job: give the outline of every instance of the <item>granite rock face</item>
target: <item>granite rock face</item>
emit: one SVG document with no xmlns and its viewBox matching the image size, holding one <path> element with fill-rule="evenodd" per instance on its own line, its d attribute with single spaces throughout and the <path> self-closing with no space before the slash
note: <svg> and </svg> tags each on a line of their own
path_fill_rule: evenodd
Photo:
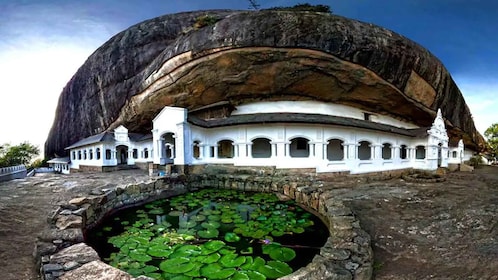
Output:
<svg viewBox="0 0 498 280">
<path fill-rule="evenodd" d="M 235 105 L 262 100 L 314 100 L 344 104 L 425 126 L 431 125 L 437 108 L 441 108 L 452 143 L 463 137 L 466 146 L 476 149 L 483 147 L 484 141 L 476 129 L 469 110 L 461 93 L 442 63 L 423 47 L 387 29 L 338 16 L 323 13 L 280 11 L 239 11 L 218 10 L 182 13 L 163 16 L 139 23 L 116 35 L 93 53 L 68 83 L 61 94 L 54 122 L 45 145 L 46 157 L 65 154 L 64 148 L 82 138 L 124 125 L 132 132 L 150 132 L 153 117 L 165 106 L 179 106 L 193 109 L 220 101 L 229 101 Z M 200 27 L 196 19 L 205 15 L 218 20 L 215 24 Z"/>
</svg>

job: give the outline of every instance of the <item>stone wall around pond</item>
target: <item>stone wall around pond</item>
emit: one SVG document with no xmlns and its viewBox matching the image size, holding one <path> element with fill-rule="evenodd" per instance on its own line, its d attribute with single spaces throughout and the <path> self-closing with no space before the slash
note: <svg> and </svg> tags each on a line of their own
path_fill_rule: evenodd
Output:
<svg viewBox="0 0 498 280">
<path fill-rule="evenodd" d="M 96 189 L 86 196 L 76 197 L 55 209 L 48 218 L 50 229 L 41 233 L 35 245 L 34 255 L 40 270 L 41 277 L 46 280 L 67 279 L 149 279 L 142 277 L 135 278 L 102 262 L 93 248 L 84 243 L 84 232 L 98 223 L 101 219 L 117 210 L 138 205 L 159 199 L 178 195 L 201 188 L 226 188 L 246 191 L 273 192 L 292 198 L 307 210 L 319 216 L 329 229 L 330 237 L 310 264 L 281 279 L 289 280 L 306 279 L 371 279 L 373 268 L 373 254 L 370 243 L 370 236 L 360 227 L 360 223 L 350 209 L 329 194 L 326 187 L 322 184 L 310 173 L 286 173 L 274 174 L 268 170 L 248 170 L 236 173 L 213 170 L 202 170 L 202 173 L 193 172 L 187 176 L 153 177 L 147 182 L 116 187 L 111 189 Z"/>
</svg>

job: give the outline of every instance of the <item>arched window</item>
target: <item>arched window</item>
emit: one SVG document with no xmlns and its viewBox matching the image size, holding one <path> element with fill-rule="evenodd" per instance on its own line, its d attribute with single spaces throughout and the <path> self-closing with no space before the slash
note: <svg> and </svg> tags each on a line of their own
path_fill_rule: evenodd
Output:
<svg viewBox="0 0 498 280">
<path fill-rule="evenodd" d="M 452 153 L 452 157 L 455 158 L 457 158 L 457 153 L 458 155 L 457 151 L 453 151 Z"/>
<path fill-rule="evenodd" d="M 97 148 L 96 151 L 96 159 L 99 160 L 100 160 L 101 157 L 100 148 Z"/>
<path fill-rule="evenodd" d="M 86 160 L 87 160 L 87 150 L 84 150 L 83 155 L 83 159 Z"/>
<path fill-rule="evenodd" d="M 72 160 L 76 160 L 76 152 L 74 151 L 72 151 Z"/>
<path fill-rule="evenodd" d="M 401 145 L 400 150 L 400 158 L 402 159 L 406 159 L 407 157 L 407 146 L 405 145 Z"/>
<path fill-rule="evenodd" d="M 193 156 L 195 159 L 199 159 L 200 157 L 200 142 L 198 141 L 194 141 L 193 144 Z"/>
<path fill-rule="evenodd" d="M 176 142 L 175 139 L 174 134 L 170 132 L 169 132 L 162 135 L 161 138 L 163 142 L 162 149 L 163 150 L 162 153 L 163 157 L 167 158 L 168 159 L 173 159 L 175 156 L 174 151 Z"/>
<path fill-rule="evenodd" d="M 82 154 L 80 149 L 78 152 L 78 160 L 81 160 L 82 158 Z"/>
<path fill-rule="evenodd" d="M 90 149 L 89 152 L 89 159 L 92 160 L 93 160 L 93 149 Z"/>
<path fill-rule="evenodd" d="M 418 145 L 420 146 L 416 146 L 416 159 L 425 159 L 426 155 L 426 151 L 424 146 Z"/>
<path fill-rule="evenodd" d="M 361 141 L 359 142 L 358 151 L 358 158 L 361 160 L 370 160 L 371 158 L 371 147 L 370 149 L 371 143 L 367 141 Z"/>
<path fill-rule="evenodd" d="M 106 149 L 105 152 L 105 158 L 106 160 L 110 160 L 111 158 L 111 151 L 110 149 Z"/>
<path fill-rule="evenodd" d="M 264 138 L 257 138 L 253 140 L 252 141 L 252 157 L 255 158 L 270 158 L 271 156 L 271 146 L 270 139 Z"/>
<path fill-rule="evenodd" d="M 133 159 L 137 159 L 138 157 L 138 149 L 133 149 L 132 151 L 132 155 Z"/>
<path fill-rule="evenodd" d="M 144 151 L 144 157 L 146 160 L 149 156 L 149 152 L 147 148 L 145 148 Z"/>
<path fill-rule="evenodd" d="M 327 159 L 330 161 L 338 161 L 343 160 L 344 156 L 344 150 L 343 141 L 338 139 L 332 139 L 328 141 L 327 148 Z"/>
<path fill-rule="evenodd" d="M 391 159 L 392 157 L 392 145 L 389 143 L 384 143 L 382 147 L 382 158 L 385 160 Z"/>
<path fill-rule="evenodd" d="M 229 140 L 222 140 L 218 142 L 218 158 L 233 158 L 234 156 L 234 150 L 233 141 Z"/>
<path fill-rule="evenodd" d="M 300 137 L 296 137 L 298 138 L 291 139 L 290 148 L 290 156 L 293 157 L 309 157 L 310 152 L 309 149 L 309 143 L 308 145 L 309 140 L 305 138 Z"/>
</svg>

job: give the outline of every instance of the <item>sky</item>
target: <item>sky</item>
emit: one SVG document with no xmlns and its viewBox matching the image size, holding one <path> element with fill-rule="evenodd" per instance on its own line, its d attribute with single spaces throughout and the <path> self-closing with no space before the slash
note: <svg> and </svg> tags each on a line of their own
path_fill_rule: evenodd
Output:
<svg viewBox="0 0 498 280">
<path fill-rule="evenodd" d="M 0 144 L 7 143 L 14 145 L 27 141 L 42 149 L 53 121 L 59 96 L 66 84 L 88 57 L 100 46 L 114 35 L 139 22 L 165 14 L 204 9 L 250 9 L 249 1 L 237 0 L 125 0 L 0 0 Z M 492 124 L 498 122 L 498 29 L 498 0 L 345 0 L 323 1 L 256 0 L 262 9 L 278 6 L 292 6 L 299 3 L 321 4 L 330 6 L 334 14 L 378 25 L 394 31 L 422 45 L 442 61 L 459 87 L 472 113 L 477 129 L 482 133 Z"/>
</svg>

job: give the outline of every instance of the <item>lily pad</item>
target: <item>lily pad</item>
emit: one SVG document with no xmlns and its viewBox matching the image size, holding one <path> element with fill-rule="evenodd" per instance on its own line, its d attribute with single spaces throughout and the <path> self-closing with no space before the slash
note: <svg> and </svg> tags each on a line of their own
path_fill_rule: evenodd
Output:
<svg viewBox="0 0 498 280">
<path fill-rule="evenodd" d="M 215 229 L 220 227 L 220 223 L 216 221 L 207 221 L 209 222 L 204 222 L 200 225 L 203 227 L 207 229 Z"/>
<path fill-rule="evenodd" d="M 236 254 L 228 254 L 223 256 L 222 256 L 219 262 L 219 263 L 225 267 L 239 267 L 245 263 L 246 259 L 244 256 L 239 256 Z"/>
<path fill-rule="evenodd" d="M 287 264 L 283 262 L 279 261 L 268 261 L 266 265 L 259 267 L 258 272 L 262 273 L 263 274 L 267 277 L 273 279 L 274 279 L 285 276 L 291 273 L 292 273 L 292 268 Z"/>
<path fill-rule="evenodd" d="M 220 254 L 216 252 L 206 256 L 205 255 L 201 256 L 198 256 L 197 259 L 200 262 L 206 264 L 215 263 L 219 261 L 221 257 L 221 255 Z"/>
<path fill-rule="evenodd" d="M 150 256 L 155 257 L 163 258 L 167 257 L 173 253 L 171 249 L 168 247 L 157 245 L 150 247 L 147 252 Z"/>
<path fill-rule="evenodd" d="M 201 268 L 201 276 L 205 277 L 209 279 L 226 279 L 233 275 L 236 271 L 236 269 L 234 268 L 223 268 L 220 264 L 216 263 L 212 263 L 214 264 L 209 264 Z"/>
<path fill-rule="evenodd" d="M 179 223 L 179 227 L 182 228 L 192 228 L 196 226 L 197 224 L 198 223 L 192 220 L 189 221 L 183 221 Z"/>
<path fill-rule="evenodd" d="M 296 253 L 293 249 L 285 247 L 275 247 L 274 248 L 270 250 L 269 255 L 272 259 L 284 262 L 288 262 L 290 261 L 296 257 Z"/>
<path fill-rule="evenodd" d="M 149 261 L 152 260 L 152 256 L 151 258 L 146 252 L 144 252 L 137 250 L 133 250 L 128 253 L 130 254 L 128 254 L 131 259 L 141 262 L 145 262 L 144 263 Z"/>
<path fill-rule="evenodd" d="M 203 255 L 207 255 L 215 252 L 219 250 L 225 246 L 225 244 L 223 241 L 217 240 L 212 240 L 205 243 L 201 246 L 201 251 Z"/>
<path fill-rule="evenodd" d="M 199 237 L 207 239 L 212 238 L 214 238 L 218 236 L 219 235 L 219 231 L 217 229 L 213 228 L 210 228 L 205 230 L 200 230 L 196 233 L 200 236 Z"/>
<path fill-rule="evenodd" d="M 187 272 L 193 269 L 196 266 L 191 262 L 190 262 L 189 258 L 183 257 L 178 257 L 180 258 L 175 258 L 169 259 L 160 263 L 160 269 L 165 272 L 169 273 L 178 274 L 182 274 Z"/>
<path fill-rule="evenodd" d="M 240 237 L 236 234 L 232 232 L 227 232 L 224 237 L 225 241 L 230 242 L 236 242 L 240 241 Z"/>
<path fill-rule="evenodd" d="M 170 216 L 179 216 L 183 214 L 183 213 L 182 211 L 178 211 L 174 210 L 175 211 L 171 211 L 167 214 Z"/>
<path fill-rule="evenodd" d="M 164 210 L 160 208 L 154 208 L 156 209 L 151 209 L 149 212 L 149 214 L 156 215 L 160 215 L 164 214 Z"/>
</svg>

